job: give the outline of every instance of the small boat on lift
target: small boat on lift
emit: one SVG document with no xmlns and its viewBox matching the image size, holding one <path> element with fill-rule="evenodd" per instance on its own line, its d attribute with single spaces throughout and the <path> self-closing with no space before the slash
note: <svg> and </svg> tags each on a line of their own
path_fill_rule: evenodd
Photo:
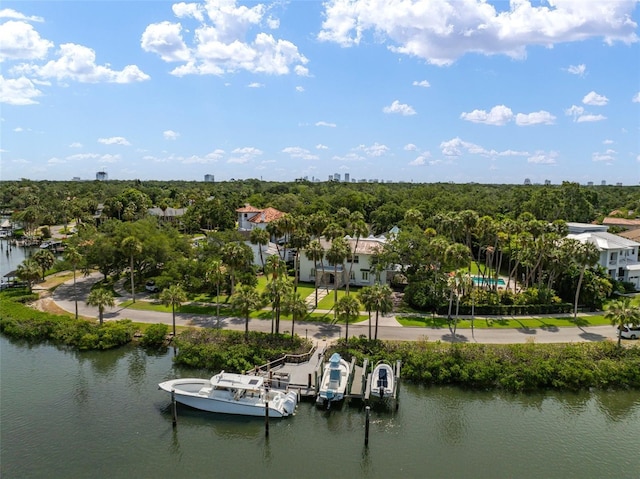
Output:
<svg viewBox="0 0 640 479">
<path fill-rule="evenodd" d="M 372 373 L 371 388 L 371 397 L 374 398 L 384 400 L 393 398 L 395 391 L 395 377 L 393 368 L 388 364 L 384 362 L 378 362 L 374 368 Z"/>
<path fill-rule="evenodd" d="M 223 371 L 209 379 L 193 378 L 174 379 L 159 383 L 159 388 L 169 393 L 174 392 L 176 402 L 198 409 L 210 412 L 250 416 L 265 416 L 267 404 L 269 411 L 269 416 L 278 418 L 293 415 L 297 404 L 297 396 L 295 392 L 269 389 L 263 377 L 258 376 L 227 373 Z"/>
<path fill-rule="evenodd" d="M 326 405 L 330 407 L 331 402 L 337 402 L 344 399 L 350 372 L 350 366 L 348 362 L 341 357 L 339 353 L 334 353 L 330 358 L 329 362 L 325 365 L 318 397 L 316 401 L 318 405 Z"/>
</svg>

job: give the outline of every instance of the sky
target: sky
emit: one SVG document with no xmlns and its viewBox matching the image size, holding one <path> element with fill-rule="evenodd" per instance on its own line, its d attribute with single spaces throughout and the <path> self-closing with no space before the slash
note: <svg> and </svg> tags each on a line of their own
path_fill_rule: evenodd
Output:
<svg viewBox="0 0 640 479">
<path fill-rule="evenodd" d="M 202 180 L 212 174 L 216 181 L 255 178 L 267 181 L 326 180 L 335 173 L 352 180 L 516 184 L 572 181 L 581 183 L 638 185 L 640 178 L 640 0 L 353 0 L 249 2 L 238 0 L 209 0 L 186 2 L 134 0 L 112 1 L 2 1 L 0 12 L 0 180 L 93 180 L 99 170 L 116 180 Z"/>
</svg>

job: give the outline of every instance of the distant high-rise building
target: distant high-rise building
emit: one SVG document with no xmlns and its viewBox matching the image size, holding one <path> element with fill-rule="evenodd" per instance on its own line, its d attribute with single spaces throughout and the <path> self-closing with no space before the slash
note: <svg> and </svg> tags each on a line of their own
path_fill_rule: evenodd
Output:
<svg viewBox="0 0 640 479">
<path fill-rule="evenodd" d="M 587 186 L 592 186 L 594 185 L 593 181 L 589 181 L 587 184 Z"/>
<path fill-rule="evenodd" d="M 96 180 L 101 181 L 107 181 L 108 179 L 108 175 L 106 171 L 100 171 L 96 173 Z"/>
<path fill-rule="evenodd" d="M 344 181 L 346 182 L 350 182 L 350 175 L 349 173 L 345 173 L 344 177 Z"/>
<path fill-rule="evenodd" d="M 617 181 L 616 186 L 621 186 L 624 184 L 622 182 L 618 182 Z"/>
<path fill-rule="evenodd" d="M 81 178 L 79 177 L 74 177 L 73 176 L 72 181 L 81 181 Z"/>
<path fill-rule="evenodd" d="M 524 183 L 524 185 L 531 185 L 531 180 L 529 178 L 525 178 Z"/>
<path fill-rule="evenodd" d="M 214 175 L 210 174 L 205 174 L 204 177 L 204 181 L 207 182 L 212 182 L 212 184 L 215 180 Z"/>
<path fill-rule="evenodd" d="M 340 181 L 341 175 L 338 173 L 334 173 L 333 177 L 334 181 Z"/>
<path fill-rule="evenodd" d="M 547 179 L 547 180 L 544 181 L 544 184 L 548 186 L 549 185 L 551 185 L 551 181 Z"/>
<path fill-rule="evenodd" d="M 334 179 L 333 175 L 331 174 L 329 174 L 328 177 L 328 181 L 333 181 Z"/>
<path fill-rule="evenodd" d="M 601 186 L 606 186 L 607 182 L 606 184 L 606 180 L 602 180 L 601 182 Z"/>
</svg>

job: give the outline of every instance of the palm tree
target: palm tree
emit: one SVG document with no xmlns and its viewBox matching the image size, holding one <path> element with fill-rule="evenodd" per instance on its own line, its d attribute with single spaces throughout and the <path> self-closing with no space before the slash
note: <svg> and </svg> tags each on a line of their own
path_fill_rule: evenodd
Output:
<svg viewBox="0 0 640 479">
<path fill-rule="evenodd" d="M 626 324 L 636 325 L 640 324 L 640 308 L 636 306 L 631 306 L 631 299 L 628 297 L 612 302 L 608 307 L 604 317 L 610 320 L 611 324 L 618 328 L 618 347 L 621 347 L 621 330 Z"/>
<path fill-rule="evenodd" d="M 128 236 L 122 240 L 121 247 L 125 255 L 129 256 L 130 262 L 130 281 L 132 298 L 132 302 L 135 303 L 134 271 L 134 258 L 142 252 L 142 244 L 136 237 L 132 236 Z"/>
<path fill-rule="evenodd" d="M 350 249 L 350 263 L 349 270 L 346 282 L 346 294 L 349 295 L 349 287 L 351 279 L 351 275 L 360 238 L 367 235 L 368 229 L 363 216 L 360 212 L 353 212 L 350 216 L 346 231 L 353 238 L 355 238 L 355 242 L 351 251 Z"/>
<path fill-rule="evenodd" d="M 368 337 L 370 341 L 372 336 L 371 331 L 371 313 L 375 308 L 375 304 L 374 291 L 372 286 L 366 286 L 361 288 L 358 295 L 360 301 L 368 312 L 368 318 L 369 322 L 368 329 Z"/>
<path fill-rule="evenodd" d="M 305 255 L 307 259 L 314 262 L 315 282 L 315 309 L 318 305 L 318 290 L 319 282 L 318 278 L 317 265 L 319 261 L 321 264 L 322 270 L 322 274 L 321 278 L 324 278 L 324 265 L 323 261 L 325 252 L 323 247 L 318 239 L 315 239 L 310 242 L 308 246 L 305 250 Z"/>
<path fill-rule="evenodd" d="M 338 265 L 342 266 L 344 261 L 349 256 L 349 247 L 347 241 L 341 237 L 334 238 L 329 249 L 326 253 L 326 257 L 330 264 L 334 265 L 334 303 L 337 303 L 338 299 Z M 337 313 L 334 309 L 334 320 L 337 316 Z"/>
<path fill-rule="evenodd" d="M 267 230 L 260 228 L 253 228 L 250 233 L 250 243 L 258 245 L 260 259 L 263 270 L 264 270 L 265 264 L 263 254 L 263 246 L 269 245 L 270 237 L 269 233 Z"/>
<path fill-rule="evenodd" d="M 586 268 L 595 265 L 598 261 L 600 256 L 600 252 L 597 246 L 593 243 L 588 242 L 584 243 L 579 243 L 577 242 L 575 246 L 574 255 L 576 263 L 580 266 L 580 273 L 576 289 L 574 304 L 574 320 L 577 316 L 577 312 L 579 295 Z"/>
<path fill-rule="evenodd" d="M 267 301 L 271 303 L 272 307 L 272 333 L 279 333 L 280 318 L 281 312 L 282 300 L 289 292 L 291 288 L 291 284 L 286 274 L 286 263 L 277 256 L 269 257 L 265 266 L 267 272 L 271 273 L 271 279 L 267 284 L 262 297 Z"/>
<path fill-rule="evenodd" d="M 160 301 L 166 306 L 171 305 L 172 309 L 173 336 L 176 337 L 176 323 L 175 312 L 176 306 L 179 308 L 181 304 L 187 300 L 187 297 L 185 292 L 180 285 L 174 284 L 162 290 L 159 297 Z"/>
<path fill-rule="evenodd" d="M 46 249 L 40 249 L 32 255 L 32 259 L 39 265 L 42 275 L 42 281 L 46 280 L 45 279 L 45 275 L 47 270 L 52 267 L 55 262 L 55 256 L 50 250 Z"/>
<path fill-rule="evenodd" d="M 261 297 L 254 286 L 240 284 L 236 291 L 230 298 L 231 304 L 234 309 L 241 313 L 245 320 L 245 340 L 248 340 L 249 328 L 249 319 L 251 312 L 260 308 L 262 304 Z"/>
<path fill-rule="evenodd" d="M 359 301 L 357 300 L 355 296 L 345 296 L 347 295 L 341 297 L 339 301 L 336 302 L 335 307 L 335 311 L 338 312 L 338 317 L 345 322 L 346 326 L 346 334 L 345 338 L 347 342 L 349 337 L 348 332 L 348 328 L 349 322 L 358 318 L 360 305 Z"/>
<path fill-rule="evenodd" d="M 298 293 L 294 291 L 286 297 L 282 307 L 282 312 L 286 315 L 291 315 L 292 319 L 292 325 L 291 332 L 292 338 L 294 335 L 295 321 L 304 319 L 308 312 L 307 305 L 304 299 L 301 298 Z"/>
<path fill-rule="evenodd" d="M 238 241 L 226 243 L 221 250 L 223 261 L 228 267 L 230 273 L 231 287 L 231 294 L 233 294 L 235 289 L 235 284 L 236 274 L 239 269 L 250 264 L 252 252 L 247 246 L 239 242 Z"/>
<path fill-rule="evenodd" d="M 372 305 L 376 313 L 374 339 L 377 339 L 379 314 L 385 315 L 391 311 L 393 307 L 392 298 L 393 293 L 390 287 L 384 283 L 384 285 L 377 283 L 372 288 Z"/>
<path fill-rule="evenodd" d="M 97 307 L 99 312 L 99 322 L 101 326 L 103 323 L 103 317 L 104 311 L 106 307 L 115 307 L 115 302 L 113 294 L 111 291 L 103 288 L 94 288 L 89 294 L 86 301 L 88 305 L 93 307 Z"/>
<path fill-rule="evenodd" d="M 220 324 L 220 285 L 224 279 L 226 272 L 224 266 L 220 260 L 212 260 L 209 264 L 207 272 L 207 280 L 215 284 L 216 288 L 216 323 L 219 328 Z"/>
<path fill-rule="evenodd" d="M 21 281 L 25 281 L 28 285 L 29 292 L 31 293 L 33 285 L 36 282 L 40 279 L 41 271 L 40 266 L 32 258 L 28 258 L 21 263 L 17 268 L 16 275 Z"/>
<path fill-rule="evenodd" d="M 73 271 L 73 287 L 75 307 L 75 318 L 78 319 L 78 305 L 76 283 L 76 272 L 78 264 L 82 259 L 82 255 L 75 246 L 70 246 L 65 249 L 64 256 L 65 260 L 71 264 Z"/>
</svg>

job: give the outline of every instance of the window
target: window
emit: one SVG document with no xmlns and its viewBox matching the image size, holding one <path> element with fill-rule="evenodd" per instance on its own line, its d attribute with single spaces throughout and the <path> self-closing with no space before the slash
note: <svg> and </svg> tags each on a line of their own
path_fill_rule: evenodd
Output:
<svg viewBox="0 0 640 479">
<path fill-rule="evenodd" d="M 368 281 L 369 279 L 369 272 L 367 271 L 362 271 L 362 280 L 364 281 Z"/>
<path fill-rule="evenodd" d="M 610 261 L 617 261 L 618 253 L 616 252 L 611 252 L 610 259 Z"/>
<path fill-rule="evenodd" d="M 353 271 L 351 271 L 350 276 L 350 280 L 355 281 L 355 272 Z"/>
<path fill-rule="evenodd" d="M 358 255 L 354 255 L 353 258 L 353 263 L 355 264 L 359 263 L 359 257 Z M 348 257 L 346 261 L 350 263 L 352 258 L 350 257 Z"/>
<path fill-rule="evenodd" d="M 312 268 L 310 273 L 310 277 L 313 278 L 315 278 L 316 274 L 316 269 L 314 268 Z"/>
</svg>

